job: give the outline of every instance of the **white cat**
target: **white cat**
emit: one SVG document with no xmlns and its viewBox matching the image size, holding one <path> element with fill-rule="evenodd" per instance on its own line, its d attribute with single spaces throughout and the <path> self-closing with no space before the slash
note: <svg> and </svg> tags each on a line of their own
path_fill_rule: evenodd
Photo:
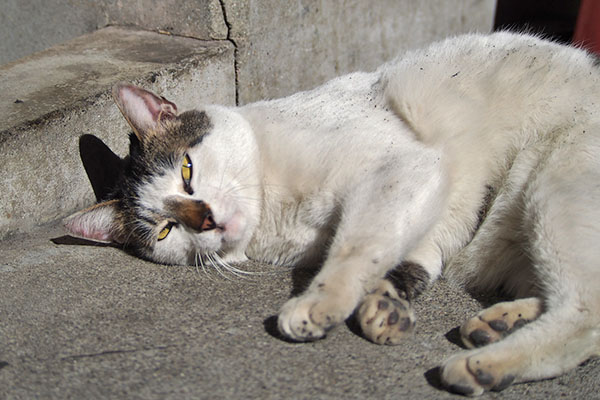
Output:
<svg viewBox="0 0 600 400">
<path fill-rule="evenodd" d="M 365 336 L 377 343 L 396 344 L 413 329 L 414 317 L 409 301 L 442 273 L 472 290 L 503 290 L 519 300 L 496 304 L 461 326 L 463 342 L 474 349 L 457 354 L 442 364 L 441 379 L 450 391 L 471 395 L 502 389 L 515 382 L 553 377 L 577 365 L 599 351 L 600 315 L 600 135 L 600 74 L 594 58 L 581 50 L 521 34 L 497 33 L 453 38 L 404 55 L 372 73 L 356 73 L 340 77 L 316 89 L 279 100 L 260 102 L 237 108 L 203 106 L 180 114 L 175 105 L 144 90 L 123 83 L 114 88 L 115 100 L 132 127 L 130 156 L 109 200 L 68 217 L 65 225 L 72 234 L 95 240 L 120 242 L 142 257 L 173 264 L 213 263 L 222 266 L 247 259 L 292 265 L 322 262 L 321 270 L 303 294 L 286 302 L 279 315 L 279 329 L 286 337 L 299 341 L 318 339 L 356 312 Z M 394 278 L 400 290 L 395 289 L 386 276 Z"/>
</svg>

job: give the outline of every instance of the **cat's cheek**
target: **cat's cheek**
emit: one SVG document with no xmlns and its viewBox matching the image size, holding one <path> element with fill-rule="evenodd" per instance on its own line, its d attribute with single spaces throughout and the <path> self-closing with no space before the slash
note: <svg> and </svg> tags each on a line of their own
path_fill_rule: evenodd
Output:
<svg viewBox="0 0 600 400">
<path fill-rule="evenodd" d="M 224 225 L 223 236 L 226 242 L 236 242 L 242 239 L 244 235 L 246 224 L 245 219 L 241 212 L 237 211 L 233 215 Z"/>
</svg>

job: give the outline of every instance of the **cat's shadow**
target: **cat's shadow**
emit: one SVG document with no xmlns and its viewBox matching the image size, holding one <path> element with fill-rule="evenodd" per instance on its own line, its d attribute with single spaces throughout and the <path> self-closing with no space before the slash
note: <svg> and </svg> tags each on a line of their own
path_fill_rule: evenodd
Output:
<svg viewBox="0 0 600 400">
<path fill-rule="evenodd" d="M 51 242 L 57 245 L 65 245 L 84 246 L 105 247 L 122 248 L 118 244 L 114 243 L 97 242 L 68 235 L 64 235 L 59 237 L 49 239 Z"/>
<path fill-rule="evenodd" d="M 315 267 L 304 266 L 293 268 L 291 273 L 292 285 L 291 293 L 289 299 L 298 296 L 306 290 L 312 280 L 319 271 L 321 267 Z M 265 319 L 262 323 L 267 334 L 279 340 L 290 343 L 298 343 L 287 338 L 281 334 L 278 328 L 278 315 L 272 315 Z"/>
<path fill-rule="evenodd" d="M 444 335 L 447 340 L 462 349 L 466 349 L 468 348 L 464 345 L 460 336 L 460 327 L 455 327 L 449 331 Z"/>
</svg>

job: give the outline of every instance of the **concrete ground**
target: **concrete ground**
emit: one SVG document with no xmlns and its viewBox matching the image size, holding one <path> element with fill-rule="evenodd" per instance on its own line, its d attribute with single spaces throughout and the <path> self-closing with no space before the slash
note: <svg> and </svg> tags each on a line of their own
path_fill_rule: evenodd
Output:
<svg viewBox="0 0 600 400">
<path fill-rule="evenodd" d="M 442 360 L 461 349 L 457 343 L 456 326 L 480 308 L 480 303 L 441 280 L 419 299 L 416 308 L 419 318 L 415 335 L 400 346 L 389 347 L 374 345 L 360 337 L 351 323 L 336 329 L 324 340 L 301 344 L 285 342 L 276 333 L 274 315 L 293 291 L 298 291 L 307 280 L 308 273 L 249 263 L 242 267 L 257 273 L 248 278 L 224 277 L 213 271 L 204 272 L 195 268 L 162 266 L 136 259 L 117 248 L 85 245 L 66 238 L 59 224 L 55 224 L 29 234 L 11 237 L 0 244 L 0 399 L 91 399 L 95 398 L 194 399 L 431 399 L 458 398 L 439 389 L 436 368 Z M 501 399 L 600 399 L 600 360 L 591 360 L 570 373 L 552 380 L 513 386 L 500 393 L 485 394 L 482 398 Z"/>
</svg>

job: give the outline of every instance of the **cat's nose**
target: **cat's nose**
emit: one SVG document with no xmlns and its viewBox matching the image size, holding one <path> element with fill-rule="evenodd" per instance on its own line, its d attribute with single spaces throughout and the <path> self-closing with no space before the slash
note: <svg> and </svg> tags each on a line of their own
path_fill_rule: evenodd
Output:
<svg viewBox="0 0 600 400">
<path fill-rule="evenodd" d="M 201 230 L 203 231 L 215 229 L 217 226 L 213 218 L 213 216 L 212 212 L 208 206 L 207 204 L 207 210 L 204 216 L 204 220 L 202 223 Z"/>
<path fill-rule="evenodd" d="M 172 198 L 165 201 L 165 205 L 168 211 L 170 211 L 178 222 L 193 230 L 200 232 L 215 229 L 217 225 L 214 220 L 212 211 L 207 203 L 200 200 L 182 199 L 174 199 Z"/>
</svg>

